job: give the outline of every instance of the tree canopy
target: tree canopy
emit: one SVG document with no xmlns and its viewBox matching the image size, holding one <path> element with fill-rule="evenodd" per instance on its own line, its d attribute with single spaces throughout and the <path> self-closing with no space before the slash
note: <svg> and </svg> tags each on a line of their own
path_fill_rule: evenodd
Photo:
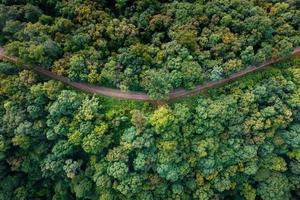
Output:
<svg viewBox="0 0 300 200">
<path fill-rule="evenodd" d="M 294 58 L 220 87 L 208 90 L 198 96 L 175 102 L 163 101 L 171 90 L 181 87 L 192 89 L 195 85 L 222 79 L 250 65 L 260 63 L 269 59 L 286 57 L 296 47 L 300 45 L 300 16 L 299 3 L 295 0 L 176 0 L 0 0 L 0 44 L 8 53 L 19 58 L 18 66 L 0 61 L 0 200 L 50 199 L 55 200 L 121 200 L 125 199 L 148 200 L 222 200 L 233 199 L 292 200 L 300 198 L 300 58 Z M 30 68 L 24 69 L 24 66 L 39 66 L 75 81 L 135 91 L 146 91 L 152 98 L 161 100 L 156 104 L 121 100 L 91 95 L 71 89 L 59 82 L 41 77 Z"/>
<path fill-rule="evenodd" d="M 299 59 L 276 65 L 277 67 L 254 74 L 224 87 L 209 90 L 207 94 L 183 101 L 153 107 L 146 103 L 137 103 L 126 101 L 118 101 L 89 95 L 69 89 L 57 82 L 43 80 L 30 71 L 19 69 L 7 63 L 0 63 L 4 66 L 0 76 L 0 163 L 0 199 L 202 199 L 245 199 L 249 200 L 260 199 L 266 200 L 296 199 L 300 198 L 299 190 L 300 160 L 300 141 L 299 137 L 300 105 Z"/>
<path fill-rule="evenodd" d="M 28 63 L 41 65 L 55 72 L 66 76 L 75 81 L 79 81 L 119 88 L 123 90 L 140 90 L 145 91 L 153 98 L 164 98 L 174 88 L 183 87 L 191 90 L 195 85 L 212 80 L 219 80 L 252 64 L 260 63 L 268 59 L 287 56 L 295 47 L 300 45 L 299 28 L 300 22 L 299 18 L 300 13 L 295 0 L 283 1 L 276 0 L 270 1 L 242 0 L 182 0 L 178 1 L 160 0 L 118 0 L 114 1 L 104 0 L 94 1 L 90 0 L 46 1 L 3 1 L 0 5 L 0 44 L 5 45 L 7 51 Z"/>
</svg>

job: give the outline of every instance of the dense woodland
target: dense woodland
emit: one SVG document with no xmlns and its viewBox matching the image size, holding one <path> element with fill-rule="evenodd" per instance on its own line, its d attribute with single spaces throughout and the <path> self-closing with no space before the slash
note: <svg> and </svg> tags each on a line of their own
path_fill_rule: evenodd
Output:
<svg viewBox="0 0 300 200">
<path fill-rule="evenodd" d="M 196 85 L 211 80 L 219 80 L 252 64 L 260 63 L 270 58 L 283 57 L 289 54 L 295 47 L 300 45 L 300 4 L 298 0 L 181 0 L 175 1 L 165 0 L 17 0 L 2 0 L 0 6 L 0 44 L 5 45 L 8 52 L 19 57 L 25 62 L 34 65 L 38 64 L 57 73 L 68 77 L 72 80 L 119 88 L 123 90 L 139 90 L 146 91 L 152 98 L 164 98 L 172 89 L 180 87 L 191 89 Z"/>
<path fill-rule="evenodd" d="M 0 200 L 50 199 L 55 200 L 88 199 L 95 200 L 134 199 L 140 200 L 175 199 L 208 199 L 283 200 L 300 199 L 300 58 L 241 79 L 237 82 L 217 89 L 209 90 L 206 94 L 187 100 L 157 107 L 153 107 L 147 103 L 114 100 L 85 94 L 65 87 L 60 82 L 43 80 L 31 71 L 19 69 L 9 63 L 0 63 L 0 152 Z"/>
<path fill-rule="evenodd" d="M 75 81 L 135 91 L 145 91 L 154 99 L 162 99 L 174 88 L 183 87 L 188 89 L 208 81 L 221 79 L 252 64 L 260 63 L 271 58 L 286 57 L 295 47 L 300 45 L 300 2 L 296 0 L 155 0 L 0 0 L 0 43 L 8 53 L 19 58 L 17 65 L 0 61 L 0 200 L 209 200 L 300 200 L 300 58 L 291 59 L 218 88 L 211 89 L 198 96 L 175 102 L 157 104 L 122 100 L 90 95 L 70 88 L 59 82 L 42 77 L 23 66 L 41 66 Z"/>
</svg>

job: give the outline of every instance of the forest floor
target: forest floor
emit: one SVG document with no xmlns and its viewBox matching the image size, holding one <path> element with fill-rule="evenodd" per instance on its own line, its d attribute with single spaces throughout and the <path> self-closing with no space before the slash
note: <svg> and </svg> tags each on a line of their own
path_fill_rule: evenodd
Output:
<svg viewBox="0 0 300 200">
<path fill-rule="evenodd" d="M 43 75 L 52 79 L 60 81 L 67 85 L 68 85 L 77 89 L 88 93 L 101 95 L 111 97 L 123 99 L 127 99 L 145 101 L 154 101 L 150 96 L 143 92 L 136 92 L 132 91 L 124 92 L 118 89 L 116 89 L 87 84 L 88 83 L 80 83 L 71 81 L 66 77 L 58 75 L 52 72 L 41 67 L 33 67 L 32 69 L 39 74 Z M 271 59 L 261 64 L 254 67 L 254 65 L 237 72 L 226 78 L 220 80 L 208 82 L 202 85 L 197 85 L 194 89 L 188 90 L 181 88 L 176 89 L 171 92 L 167 100 L 171 101 L 177 99 L 190 96 L 194 96 L 208 89 L 220 86 L 235 80 L 246 75 L 257 71 L 280 61 L 284 59 Z M 10 56 L 6 55 L 4 49 L 0 46 L 0 60 L 7 60 L 12 62 L 17 63 L 17 58 Z M 300 55 L 300 47 L 296 47 L 290 56 L 296 56 Z"/>
</svg>

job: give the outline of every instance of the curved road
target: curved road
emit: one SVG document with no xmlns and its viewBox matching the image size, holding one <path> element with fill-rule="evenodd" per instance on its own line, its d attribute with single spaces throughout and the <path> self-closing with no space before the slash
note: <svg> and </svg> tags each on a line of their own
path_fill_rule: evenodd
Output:
<svg viewBox="0 0 300 200">
<path fill-rule="evenodd" d="M 72 82 L 67 78 L 63 76 L 58 75 L 52 72 L 41 67 L 34 67 L 33 70 L 37 72 L 37 73 L 62 82 L 67 85 L 71 86 L 75 88 L 92 94 L 96 94 L 106 96 L 123 99 L 139 100 L 144 101 L 153 101 L 153 99 L 143 92 L 135 92 L 131 91 L 127 92 L 124 92 L 118 89 L 104 87 L 92 85 L 85 83 Z M 188 90 L 181 88 L 176 89 L 172 91 L 169 95 L 168 100 L 173 100 L 189 96 L 194 96 L 207 89 L 213 88 L 232 81 L 251 73 L 283 60 L 284 59 L 271 59 L 257 66 L 250 66 L 245 69 L 235 73 L 228 77 L 221 80 L 207 82 L 206 84 L 201 85 L 197 85 L 194 89 Z M 4 51 L 3 47 L 0 47 L 0 59 L 10 61 L 15 63 L 17 62 L 17 58 L 11 56 L 7 56 Z M 295 56 L 300 54 L 300 47 L 296 47 L 290 56 Z"/>
</svg>

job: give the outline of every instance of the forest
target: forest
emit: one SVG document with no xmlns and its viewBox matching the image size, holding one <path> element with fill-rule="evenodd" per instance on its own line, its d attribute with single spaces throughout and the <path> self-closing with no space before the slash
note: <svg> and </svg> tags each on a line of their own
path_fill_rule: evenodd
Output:
<svg viewBox="0 0 300 200">
<path fill-rule="evenodd" d="M 287 56 L 296 46 L 300 46 L 300 11 L 296 0 L 267 0 L 263 1 L 253 0 L 190 0 L 186 1 L 156 0 L 62 0 L 2 0 L 0 7 L 0 44 L 4 45 L 9 53 L 17 56 L 26 63 L 40 65 L 58 74 L 66 76 L 72 80 L 118 88 L 124 91 L 145 91 L 153 98 L 159 99 L 165 97 L 172 89 L 180 87 L 190 89 L 197 85 L 208 81 L 221 79 L 252 64 L 261 63 L 267 59 Z"/>
<path fill-rule="evenodd" d="M 200 200 L 300 200 L 300 57 L 287 58 L 293 49 L 300 46 L 300 3 L 295 0 L 145 0 L 0 0 L 0 45 L 10 55 L 19 58 L 16 64 L 6 61 L 0 61 L 0 200 Z M 88 94 L 36 73 L 34 69 L 37 65 L 75 81 L 120 89 L 124 91 L 142 91 L 161 103 L 125 100 Z M 193 89 L 198 84 L 223 79 L 251 65 L 255 65 L 274 58 L 286 58 L 285 60 L 222 86 L 210 89 L 196 96 L 170 102 L 162 100 L 173 90 L 179 88 Z"/>
<path fill-rule="evenodd" d="M 240 199 L 253 200 L 258 199 L 267 200 L 300 199 L 300 59 L 294 59 L 246 77 L 226 86 L 210 90 L 204 94 L 178 102 L 155 107 L 148 103 L 119 100 L 89 95 L 67 88 L 58 82 L 41 78 L 29 70 L 21 70 L 8 63 L 0 63 L 0 147 L 0 200 L 50 199 L 55 200 L 86 199 L 99 200 L 130 199 L 152 200 L 161 199 Z"/>
</svg>

